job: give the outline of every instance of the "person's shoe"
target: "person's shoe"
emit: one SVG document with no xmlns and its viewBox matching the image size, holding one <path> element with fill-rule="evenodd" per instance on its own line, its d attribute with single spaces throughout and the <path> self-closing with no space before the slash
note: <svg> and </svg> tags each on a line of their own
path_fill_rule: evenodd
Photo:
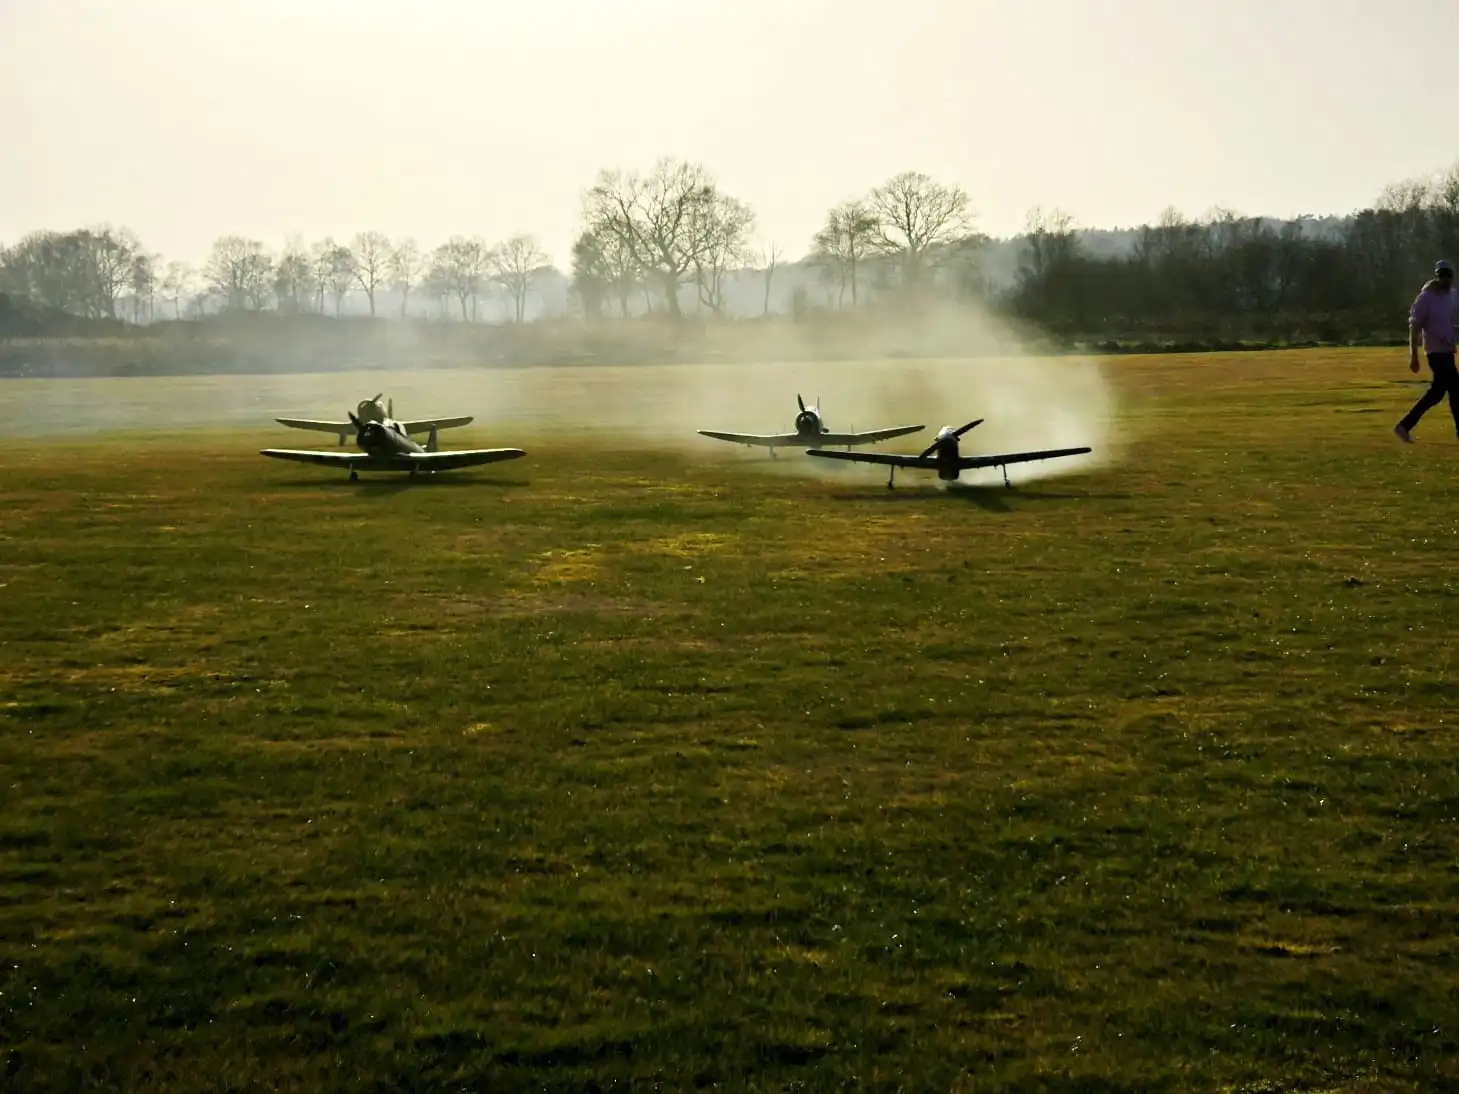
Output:
<svg viewBox="0 0 1459 1094">
<path fill-rule="evenodd" d="M 1401 441 L 1407 444 L 1414 443 L 1408 429 L 1400 423 L 1393 428 L 1394 435 L 1398 437 Z"/>
</svg>

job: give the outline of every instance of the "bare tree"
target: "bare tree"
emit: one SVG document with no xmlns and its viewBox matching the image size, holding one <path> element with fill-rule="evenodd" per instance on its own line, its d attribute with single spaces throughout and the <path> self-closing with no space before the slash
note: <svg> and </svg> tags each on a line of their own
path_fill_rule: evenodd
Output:
<svg viewBox="0 0 1459 1094">
<path fill-rule="evenodd" d="M 144 303 L 148 322 L 153 320 L 153 306 L 158 284 L 158 267 L 162 256 L 139 250 L 132 257 L 130 269 L 130 285 L 133 303 L 133 323 L 140 324 Z"/>
<path fill-rule="evenodd" d="M 226 310 L 262 310 L 268 297 L 273 277 L 273 262 L 260 241 L 231 235 L 222 237 L 214 243 L 203 272 L 208 284 L 217 294 Z"/>
<path fill-rule="evenodd" d="M 534 236 L 519 235 L 488 251 L 488 260 L 494 280 L 503 287 L 511 299 L 516 323 L 524 322 L 526 300 L 535 279 L 548 268 L 548 257 L 540 248 Z"/>
<path fill-rule="evenodd" d="M 1078 239 L 1072 216 L 1060 210 L 1045 211 L 1036 205 L 1027 214 L 1017 276 L 1019 303 L 1027 314 L 1048 314 L 1051 310 L 1051 295 L 1052 283 L 1077 255 Z"/>
<path fill-rule="evenodd" d="M 762 316 L 769 316 L 772 281 L 782 253 L 777 244 L 773 240 L 769 246 L 761 253 L 760 260 L 763 276 L 764 294 Z"/>
<path fill-rule="evenodd" d="M 195 283 L 195 273 L 187 263 L 179 261 L 170 261 L 167 265 L 160 284 L 160 292 L 163 300 L 174 304 L 175 318 L 180 320 L 181 316 L 180 300 L 192 294 Z"/>
<path fill-rule="evenodd" d="M 610 278 L 602 241 L 592 230 L 583 230 L 574 243 L 572 253 L 572 275 L 571 292 L 577 296 L 581 302 L 584 318 L 595 320 L 601 319 L 608 292 Z"/>
<path fill-rule="evenodd" d="M 281 313 L 292 314 L 306 313 L 312 310 L 315 294 L 316 281 L 311 257 L 301 237 L 294 235 L 287 239 L 275 271 L 275 291 L 278 309 Z"/>
<path fill-rule="evenodd" d="M 475 321 L 491 249 L 480 238 L 455 236 L 437 248 L 432 257 L 431 278 L 459 301 L 463 321 Z M 468 316 L 468 301 L 471 309 Z"/>
<path fill-rule="evenodd" d="M 935 263 L 939 251 L 963 239 L 971 232 L 971 212 L 968 196 L 961 187 L 941 184 L 923 173 L 908 171 L 898 175 L 871 191 L 867 203 L 878 221 L 873 246 L 877 252 L 898 259 L 904 287 L 916 289 L 925 284 L 929 268 Z"/>
<path fill-rule="evenodd" d="M 84 246 L 76 233 L 37 231 L 28 234 L 5 252 L 5 279 L 7 291 L 46 307 L 84 315 L 98 314 L 84 256 Z"/>
<path fill-rule="evenodd" d="M 123 291 L 131 285 L 134 259 L 143 251 L 135 233 L 126 228 L 114 229 L 106 224 L 78 233 L 84 245 L 94 294 L 103 313 L 110 318 L 116 318 L 116 304 Z"/>
<path fill-rule="evenodd" d="M 349 250 L 327 236 L 310 246 L 311 285 L 317 313 L 324 314 L 326 294 L 334 294 L 336 298 L 336 315 L 340 311 L 342 300 L 353 280 L 353 275 L 349 267 L 351 259 Z"/>
<path fill-rule="evenodd" d="M 352 262 L 351 267 L 352 276 L 366 294 L 371 317 L 375 316 L 375 293 L 389 275 L 393 254 L 390 241 L 384 234 L 377 231 L 368 231 L 356 234 L 351 245 Z"/>
<path fill-rule="evenodd" d="M 440 262 L 439 252 L 434 252 L 431 264 L 422 278 L 420 286 L 427 298 L 435 302 L 438 318 L 445 319 L 449 318 L 452 302 L 455 297 L 455 293 L 450 283 L 447 269 Z"/>
<path fill-rule="evenodd" d="M 727 272 L 750 259 L 746 241 L 753 227 L 755 216 L 747 204 L 733 197 L 717 193 L 710 200 L 699 204 L 693 211 L 691 226 L 696 239 L 693 264 L 699 304 L 719 314 L 724 304 L 724 283 Z"/>
<path fill-rule="evenodd" d="M 83 316 L 117 318 L 117 302 L 132 285 L 135 259 L 143 252 L 137 237 L 129 230 L 100 227 L 64 233 L 45 231 L 30 233 L 5 253 L 6 279 L 16 292 L 45 305 Z"/>
<path fill-rule="evenodd" d="M 314 310 L 320 314 L 324 313 L 326 291 L 329 284 L 333 255 L 337 245 L 330 236 L 311 244 L 309 250 L 311 295 L 314 300 Z"/>
<path fill-rule="evenodd" d="M 343 301 L 356 281 L 354 256 L 348 247 L 338 244 L 329 236 L 312 246 L 311 255 L 319 311 L 323 313 L 323 303 L 326 290 L 334 299 L 336 317 L 341 314 Z"/>
<path fill-rule="evenodd" d="M 1028 280 L 1042 283 L 1077 253 L 1077 234 L 1072 216 L 1061 210 L 1056 209 L 1046 212 L 1038 205 L 1029 211 L 1026 218 L 1024 255 L 1021 264 L 1021 275 Z"/>
<path fill-rule="evenodd" d="M 849 286 L 853 308 L 858 304 L 858 277 L 861 264 L 872 252 L 872 247 L 878 231 L 878 221 L 875 213 L 862 201 L 848 201 L 840 204 L 830 210 L 825 223 L 812 239 L 812 261 L 833 277 L 839 287 L 837 306 L 843 306 L 846 291 Z"/>
<path fill-rule="evenodd" d="M 1452 255 L 1459 249 L 1459 163 L 1456 164 L 1437 177 L 1430 186 L 1426 204 L 1432 243 L 1437 253 Z"/>
<path fill-rule="evenodd" d="M 671 315 L 677 319 L 683 314 L 678 299 L 679 289 L 702 258 L 707 237 L 702 230 L 719 193 L 704 167 L 663 157 L 648 175 L 604 170 L 584 199 L 584 218 L 588 229 L 601 237 L 612 237 L 630 254 L 642 275 L 658 283 Z"/>
<path fill-rule="evenodd" d="M 615 235 L 585 229 L 576 240 L 573 250 L 573 279 L 572 290 L 582 301 L 585 314 L 595 318 L 601 315 L 610 295 L 617 298 L 621 317 L 629 317 L 635 291 L 643 287 L 638 265 L 628 247 Z"/>
<path fill-rule="evenodd" d="M 410 292 L 421 280 L 428 268 L 428 259 L 421 251 L 416 241 L 412 238 L 408 238 L 396 245 L 390 254 L 389 273 L 393 288 L 401 294 L 401 317 L 406 318 Z"/>
</svg>

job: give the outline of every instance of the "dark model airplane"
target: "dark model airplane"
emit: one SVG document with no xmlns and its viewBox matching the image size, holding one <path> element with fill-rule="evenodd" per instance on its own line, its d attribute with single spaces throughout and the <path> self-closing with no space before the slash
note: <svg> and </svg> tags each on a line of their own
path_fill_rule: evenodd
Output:
<svg viewBox="0 0 1459 1094">
<path fill-rule="evenodd" d="M 923 430 L 925 425 L 900 426 L 857 433 L 832 433 L 824 424 L 819 411 L 819 397 L 814 407 L 808 408 L 798 393 L 797 400 L 800 410 L 795 419 L 795 433 L 775 435 L 753 435 L 704 430 L 697 431 L 703 436 L 751 446 L 768 447 L 773 458 L 776 448 L 809 446 L 817 448 L 824 446 L 847 446 L 874 443 Z"/>
<path fill-rule="evenodd" d="M 409 436 L 404 424 L 387 418 L 383 421 L 364 421 L 351 412 L 350 417 L 361 453 L 355 454 L 322 451 L 266 449 L 259 454 L 279 459 L 348 468 L 350 481 L 358 481 L 358 470 L 409 472 L 413 477 L 422 471 L 431 472 L 467 467 L 519 458 L 526 454 L 523 450 L 512 448 L 462 450 L 443 452 L 438 450 L 438 426 L 430 424 L 428 444 L 424 447 Z"/>
<path fill-rule="evenodd" d="M 1009 464 L 1057 458 L 1088 453 L 1093 449 L 1086 447 L 963 457 L 959 453 L 959 438 L 984 420 L 979 419 L 954 430 L 950 425 L 942 428 L 933 444 L 917 456 L 883 453 L 860 453 L 808 450 L 810 456 L 884 465 L 889 466 L 888 488 L 892 490 L 895 471 L 898 467 L 935 470 L 942 481 L 957 481 L 960 471 L 995 466 L 1002 468 L 1005 486 L 1011 487 L 1007 470 Z"/>
<path fill-rule="evenodd" d="M 338 434 L 339 445 L 343 446 L 348 436 L 356 431 L 355 420 L 384 424 L 393 421 L 393 398 L 386 404 L 381 403 L 383 392 L 370 399 L 362 400 L 347 422 L 283 418 L 275 419 L 280 423 L 290 427 Z M 464 426 L 473 421 L 473 416 L 459 416 L 432 419 L 412 420 L 397 423 L 407 435 L 425 432 L 431 429 L 444 429 Z"/>
</svg>

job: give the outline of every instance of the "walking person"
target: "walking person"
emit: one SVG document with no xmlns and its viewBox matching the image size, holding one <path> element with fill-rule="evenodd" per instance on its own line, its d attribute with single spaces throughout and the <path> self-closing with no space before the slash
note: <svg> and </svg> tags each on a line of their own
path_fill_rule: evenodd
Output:
<svg viewBox="0 0 1459 1094">
<path fill-rule="evenodd" d="M 1418 352 L 1421 339 L 1433 378 L 1430 387 L 1394 429 L 1395 435 L 1405 443 L 1413 443 L 1411 432 L 1426 412 L 1447 397 L 1457 433 L 1459 437 L 1459 374 L 1456 370 L 1456 329 L 1459 325 L 1459 291 L 1454 288 L 1454 263 L 1442 259 L 1436 264 L 1434 277 L 1423 288 L 1414 301 L 1410 313 L 1410 371 L 1417 374 L 1419 370 Z"/>
</svg>

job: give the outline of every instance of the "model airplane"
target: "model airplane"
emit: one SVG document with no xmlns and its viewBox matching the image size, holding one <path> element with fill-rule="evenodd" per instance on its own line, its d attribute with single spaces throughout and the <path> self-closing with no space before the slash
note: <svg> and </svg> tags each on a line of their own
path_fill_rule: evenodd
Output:
<svg viewBox="0 0 1459 1094">
<path fill-rule="evenodd" d="M 814 407 L 808 409 L 798 393 L 797 400 L 800 410 L 795 419 L 795 433 L 775 435 L 753 435 L 704 430 L 697 431 L 703 436 L 751 446 L 768 447 L 773 458 L 776 448 L 810 446 L 816 448 L 827 446 L 847 446 L 874 443 L 923 430 L 925 425 L 900 426 L 858 433 L 831 433 L 820 416 L 819 397 Z"/>
<path fill-rule="evenodd" d="M 354 454 L 320 451 L 277 449 L 260 450 L 262 455 L 286 460 L 349 468 L 349 481 L 358 481 L 358 471 L 408 471 L 413 477 L 421 471 L 431 472 L 479 465 L 520 458 L 526 454 L 523 450 L 512 448 L 462 450 L 443 452 L 438 450 L 438 426 L 430 425 L 428 443 L 424 448 L 410 437 L 403 424 L 388 418 L 384 421 L 365 421 L 351 413 L 350 418 L 361 454 Z"/>
<path fill-rule="evenodd" d="M 1005 486 L 1011 487 L 1007 470 L 1009 464 L 1057 458 L 1088 453 L 1093 449 L 1086 447 L 963 457 L 959 453 L 959 438 L 984 420 L 980 418 L 957 429 L 947 425 L 940 430 L 934 443 L 918 456 L 881 453 L 857 453 L 808 450 L 810 456 L 886 465 L 890 467 L 887 488 L 893 488 L 895 471 L 898 467 L 936 470 L 942 481 L 957 481 L 960 471 L 995 466 L 1003 468 Z"/>
<path fill-rule="evenodd" d="M 309 420 L 305 419 L 277 418 L 277 422 L 290 427 L 338 434 L 340 446 L 356 429 L 353 423 L 357 418 L 362 421 L 384 424 L 393 420 L 393 398 L 386 404 L 380 403 L 383 392 L 370 399 L 361 401 L 347 422 Z M 444 429 L 463 426 L 473 421 L 472 415 L 445 418 L 413 420 L 398 423 L 407 435 L 425 432 L 431 429 Z"/>
</svg>

